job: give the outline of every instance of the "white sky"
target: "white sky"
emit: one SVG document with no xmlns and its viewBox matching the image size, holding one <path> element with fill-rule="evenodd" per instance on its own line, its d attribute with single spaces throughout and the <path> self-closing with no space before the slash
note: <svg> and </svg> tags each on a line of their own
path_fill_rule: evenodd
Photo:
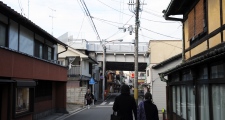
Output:
<svg viewBox="0 0 225 120">
<path fill-rule="evenodd" d="M 29 19 L 36 24 L 51 34 L 53 33 L 53 36 L 56 38 L 65 33 L 68 32 L 73 35 L 75 39 L 85 39 L 89 41 L 98 41 L 97 36 L 92 28 L 87 16 L 86 16 L 79 0 L 0 0 L 6 4 L 10 7 L 23 15 L 28 18 L 28 10 L 29 12 Z M 127 27 L 135 24 L 135 16 L 131 17 L 134 14 L 130 12 L 128 4 L 130 0 L 84 0 L 92 17 L 97 30 L 101 39 L 113 40 L 116 39 L 122 39 L 126 42 L 130 42 L 135 37 L 134 34 L 130 35 L 129 36 L 129 32 L 123 32 L 123 30 L 119 30 L 118 27 Z M 139 42 L 147 42 L 150 40 L 176 40 L 182 38 L 182 28 L 181 23 L 172 21 L 168 21 L 164 20 L 163 16 L 162 11 L 168 7 L 170 0 L 140 0 L 140 2 L 144 2 L 148 5 L 140 6 L 143 7 L 143 12 L 140 12 L 140 19 Z M 52 32 L 52 19 L 50 16 L 54 15 L 53 24 L 53 30 Z M 51 9 L 57 10 L 53 13 Z M 29 4 L 29 11 L 28 8 L 28 2 Z M 131 20 L 128 22 L 129 18 Z"/>
</svg>

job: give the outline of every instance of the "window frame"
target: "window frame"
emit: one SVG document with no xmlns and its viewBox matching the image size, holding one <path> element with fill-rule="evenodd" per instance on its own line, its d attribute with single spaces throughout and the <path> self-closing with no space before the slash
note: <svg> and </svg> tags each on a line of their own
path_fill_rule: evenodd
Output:
<svg viewBox="0 0 225 120">
<path fill-rule="evenodd" d="M 26 86 L 28 87 L 22 86 L 17 86 L 15 85 L 13 92 L 14 93 L 13 104 L 13 114 L 14 118 L 17 118 L 28 114 L 32 114 L 34 111 L 34 88 L 36 87 L 32 86 Z M 19 88 L 28 88 L 29 90 L 29 110 L 27 111 L 23 111 L 25 112 L 19 113 L 17 115 L 16 110 L 16 100 L 17 102 L 16 98 L 17 100 L 16 95 L 17 97 L 16 93 L 17 95 L 16 89 L 18 89 Z"/>
<path fill-rule="evenodd" d="M 0 21 L 0 25 L 4 27 L 5 27 L 5 45 L 2 47 L 8 47 L 8 25 Z M 0 44 L 0 46 L 1 46 L 1 45 Z"/>
</svg>

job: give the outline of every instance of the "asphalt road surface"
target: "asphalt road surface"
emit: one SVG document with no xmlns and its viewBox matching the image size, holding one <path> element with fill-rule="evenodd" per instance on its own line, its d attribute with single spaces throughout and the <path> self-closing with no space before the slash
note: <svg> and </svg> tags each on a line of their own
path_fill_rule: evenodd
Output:
<svg viewBox="0 0 225 120">
<path fill-rule="evenodd" d="M 63 120 L 110 120 L 110 116 L 113 112 L 112 108 L 114 101 L 115 97 L 120 94 L 112 94 L 108 99 L 103 102 L 101 102 L 93 106 L 93 104 L 90 109 L 85 109 L 70 116 Z"/>
</svg>

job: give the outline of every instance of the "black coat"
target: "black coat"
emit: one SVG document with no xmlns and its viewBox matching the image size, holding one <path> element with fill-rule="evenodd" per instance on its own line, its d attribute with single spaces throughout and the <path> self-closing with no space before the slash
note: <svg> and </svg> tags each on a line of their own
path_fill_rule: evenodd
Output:
<svg viewBox="0 0 225 120">
<path fill-rule="evenodd" d="M 146 120 L 159 120 L 158 115 L 158 110 L 156 105 L 151 102 L 153 101 L 149 100 L 146 100 L 144 103 L 144 107 L 146 116 Z"/>
<path fill-rule="evenodd" d="M 122 117 L 122 120 L 133 120 L 132 110 L 135 117 L 135 120 L 137 120 L 137 106 L 134 98 L 128 94 L 120 94 L 120 95 L 116 97 L 114 102 L 113 109 L 113 110 L 117 112 L 117 115 Z"/>
</svg>

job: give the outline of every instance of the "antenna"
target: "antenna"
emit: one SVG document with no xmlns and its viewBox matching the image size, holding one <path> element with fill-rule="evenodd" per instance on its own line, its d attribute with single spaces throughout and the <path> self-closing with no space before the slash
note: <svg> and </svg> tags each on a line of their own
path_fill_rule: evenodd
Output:
<svg viewBox="0 0 225 120">
<path fill-rule="evenodd" d="M 28 1 L 28 20 L 29 18 L 29 0 Z"/>
<path fill-rule="evenodd" d="M 55 12 L 57 11 L 49 7 L 50 11 L 51 9 L 52 11 L 52 15 L 48 16 L 52 18 L 52 37 L 53 35 L 53 18 L 55 18 L 54 15 L 53 11 L 54 12 Z"/>
</svg>

